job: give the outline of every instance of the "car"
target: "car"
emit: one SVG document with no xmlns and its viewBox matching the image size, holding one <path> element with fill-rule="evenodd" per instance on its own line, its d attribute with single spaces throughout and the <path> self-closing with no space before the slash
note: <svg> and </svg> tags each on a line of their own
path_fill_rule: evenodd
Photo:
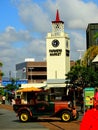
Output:
<svg viewBox="0 0 98 130">
<path fill-rule="evenodd" d="M 71 101 L 67 101 L 63 100 L 65 101 L 62 100 L 62 96 L 58 94 L 54 93 L 51 94 L 46 92 L 37 92 L 36 95 L 36 97 L 34 93 L 33 94 L 34 99 L 36 99 L 36 103 L 34 100 L 34 102 L 30 102 L 26 104 L 17 104 L 17 103 L 13 105 L 13 110 L 17 113 L 17 117 L 18 116 L 20 121 L 25 122 L 26 122 L 33 118 L 34 119 L 40 117 L 57 117 L 61 119 L 61 121 L 66 122 L 67 122 L 78 119 L 79 115 L 79 114 L 75 107 L 73 107 Z"/>
</svg>

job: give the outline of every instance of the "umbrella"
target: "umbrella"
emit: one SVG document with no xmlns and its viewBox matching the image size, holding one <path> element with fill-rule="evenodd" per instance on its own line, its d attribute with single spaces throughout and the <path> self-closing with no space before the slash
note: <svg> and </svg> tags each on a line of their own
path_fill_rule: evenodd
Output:
<svg viewBox="0 0 98 130">
<path fill-rule="evenodd" d="M 31 91 L 38 92 L 40 91 L 43 90 L 35 87 L 28 87 L 26 88 L 22 88 L 16 91 L 17 92 L 33 92 Z"/>
</svg>

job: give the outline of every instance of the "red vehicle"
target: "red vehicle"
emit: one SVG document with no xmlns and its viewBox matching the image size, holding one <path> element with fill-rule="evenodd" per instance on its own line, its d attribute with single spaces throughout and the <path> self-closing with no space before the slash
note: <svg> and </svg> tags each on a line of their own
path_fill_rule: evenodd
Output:
<svg viewBox="0 0 98 130">
<path fill-rule="evenodd" d="M 61 118 L 62 121 L 66 122 L 70 121 L 75 120 L 79 117 L 78 111 L 73 107 L 72 108 L 72 103 L 69 101 L 62 101 L 62 97 L 60 95 L 56 94 L 49 94 L 45 92 L 39 92 L 38 91 L 37 96 L 33 96 L 36 97 L 37 101 L 36 103 L 35 101 L 27 104 L 15 104 L 13 105 L 13 109 L 17 114 L 19 116 L 19 120 L 23 122 L 27 122 L 27 121 L 32 118 L 36 119 L 35 118 L 47 116 L 48 117 L 56 117 Z"/>
</svg>

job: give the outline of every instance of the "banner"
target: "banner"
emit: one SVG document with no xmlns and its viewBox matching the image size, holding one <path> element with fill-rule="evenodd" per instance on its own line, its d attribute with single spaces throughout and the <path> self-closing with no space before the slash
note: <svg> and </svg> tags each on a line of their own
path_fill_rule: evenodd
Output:
<svg viewBox="0 0 98 130">
<path fill-rule="evenodd" d="M 93 106 L 93 101 L 94 93 L 95 89 L 93 88 L 85 88 L 84 91 L 84 98 L 85 106 Z"/>
</svg>

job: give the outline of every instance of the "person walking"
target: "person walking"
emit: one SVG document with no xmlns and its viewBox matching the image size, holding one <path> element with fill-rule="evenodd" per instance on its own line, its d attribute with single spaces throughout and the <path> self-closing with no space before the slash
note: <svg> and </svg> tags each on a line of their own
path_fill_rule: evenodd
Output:
<svg viewBox="0 0 98 130">
<path fill-rule="evenodd" d="M 2 104 L 5 104 L 5 100 L 6 98 L 3 94 L 2 99 Z"/>
<path fill-rule="evenodd" d="M 87 112 L 85 112 L 85 113 L 80 124 L 80 130 L 98 130 L 98 92 L 96 92 L 94 96 L 94 105 L 92 109 L 87 110 Z"/>
<path fill-rule="evenodd" d="M 12 100 L 11 104 L 14 105 L 15 103 L 15 99 L 13 97 Z"/>
</svg>

